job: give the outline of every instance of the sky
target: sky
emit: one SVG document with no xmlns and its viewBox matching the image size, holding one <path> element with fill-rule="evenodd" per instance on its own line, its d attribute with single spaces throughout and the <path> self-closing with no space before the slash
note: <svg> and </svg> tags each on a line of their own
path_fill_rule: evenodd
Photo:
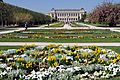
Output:
<svg viewBox="0 0 120 80">
<path fill-rule="evenodd" d="M 83 8 L 88 12 L 90 12 L 92 10 L 98 5 L 105 1 L 109 1 L 115 3 L 120 3 L 120 0 L 4 0 L 4 2 L 15 5 L 21 7 L 25 8 L 38 12 L 46 13 L 51 12 L 49 11 L 53 8 L 58 9 L 76 9 Z"/>
</svg>

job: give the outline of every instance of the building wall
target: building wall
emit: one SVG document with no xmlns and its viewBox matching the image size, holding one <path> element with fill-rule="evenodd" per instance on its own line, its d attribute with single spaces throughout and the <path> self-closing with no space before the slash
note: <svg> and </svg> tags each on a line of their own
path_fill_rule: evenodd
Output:
<svg viewBox="0 0 120 80">
<path fill-rule="evenodd" d="M 81 9 L 52 9 L 49 15 L 53 18 L 59 20 L 57 21 L 70 22 L 77 21 L 81 19 L 83 14 L 85 14 L 85 10 L 83 8 Z"/>
</svg>

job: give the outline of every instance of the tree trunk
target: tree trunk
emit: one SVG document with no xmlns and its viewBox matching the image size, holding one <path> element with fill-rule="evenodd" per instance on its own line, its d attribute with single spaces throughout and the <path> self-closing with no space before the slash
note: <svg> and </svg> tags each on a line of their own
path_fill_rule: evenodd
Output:
<svg viewBox="0 0 120 80">
<path fill-rule="evenodd" d="M 2 28 L 4 25 L 4 23 L 2 13 L 1 14 L 1 22 Z"/>
</svg>

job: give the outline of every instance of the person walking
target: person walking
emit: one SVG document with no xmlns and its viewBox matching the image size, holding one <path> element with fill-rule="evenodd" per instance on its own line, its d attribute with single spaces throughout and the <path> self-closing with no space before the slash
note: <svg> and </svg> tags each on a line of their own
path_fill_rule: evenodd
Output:
<svg viewBox="0 0 120 80">
<path fill-rule="evenodd" d="M 28 27 L 27 24 L 29 23 L 25 22 L 25 31 L 26 31 Z"/>
</svg>

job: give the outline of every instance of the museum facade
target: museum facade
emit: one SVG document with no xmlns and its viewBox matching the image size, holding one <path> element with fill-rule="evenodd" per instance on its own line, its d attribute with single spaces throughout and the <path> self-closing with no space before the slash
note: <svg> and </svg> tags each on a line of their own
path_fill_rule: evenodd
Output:
<svg viewBox="0 0 120 80">
<path fill-rule="evenodd" d="M 81 20 L 82 16 L 87 12 L 83 9 L 85 8 L 77 9 L 56 9 L 52 8 L 49 14 L 49 16 L 50 16 L 54 19 L 59 20 L 57 21 L 68 22 L 72 22 Z"/>
</svg>

